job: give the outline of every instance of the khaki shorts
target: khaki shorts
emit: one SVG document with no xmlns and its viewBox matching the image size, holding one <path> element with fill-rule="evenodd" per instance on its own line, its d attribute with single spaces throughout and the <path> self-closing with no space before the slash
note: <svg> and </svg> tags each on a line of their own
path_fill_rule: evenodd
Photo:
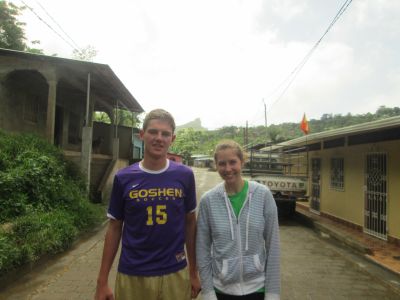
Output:
<svg viewBox="0 0 400 300">
<path fill-rule="evenodd" d="M 177 272 L 161 276 L 132 276 L 123 274 L 118 272 L 115 285 L 115 299 L 118 300 L 191 300 L 191 286 L 188 273 L 188 269 L 185 268 Z"/>
</svg>

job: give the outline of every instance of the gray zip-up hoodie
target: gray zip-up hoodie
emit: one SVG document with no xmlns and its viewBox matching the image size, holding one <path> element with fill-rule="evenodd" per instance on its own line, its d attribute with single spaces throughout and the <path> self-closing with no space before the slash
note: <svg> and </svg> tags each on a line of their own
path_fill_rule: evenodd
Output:
<svg viewBox="0 0 400 300">
<path fill-rule="evenodd" d="M 203 300 L 217 300 L 214 287 L 224 293 L 235 295 L 244 295 L 255 292 L 261 288 L 265 287 L 265 300 L 280 300 L 280 253 L 278 219 L 276 204 L 271 193 L 267 187 L 249 180 L 249 192 L 238 217 L 236 217 L 224 187 L 224 182 L 218 185 L 203 195 L 199 207 L 196 244 L 196 253 L 202 288 Z"/>
</svg>

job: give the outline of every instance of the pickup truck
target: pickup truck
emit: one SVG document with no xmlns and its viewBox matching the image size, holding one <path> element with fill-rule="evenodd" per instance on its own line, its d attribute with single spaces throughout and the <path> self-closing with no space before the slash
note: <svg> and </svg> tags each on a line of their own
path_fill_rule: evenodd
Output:
<svg viewBox="0 0 400 300">
<path fill-rule="evenodd" d="M 273 153 L 252 153 L 248 162 L 247 161 L 243 170 L 243 174 L 247 179 L 255 181 L 265 185 L 271 190 L 277 205 L 279 216 L 288 217 L 292 216 L 295 212 L 297 200 L 306 198 L 307 190 L 307 178 L 306 174 L 293 174 L 292 169 L 296 169 L 296 167 L 293 163 L 283 161 L 283 154 Z"/>
<path fill-rule="evenodd" d="M 258 182 L 267 186 L 271 191 L 273 195 L 277 205 L 278 211 L 279 216 L 290 216 L 295 213 L 296 205 L 296 199 L 305 197 L 307 184 L 306 178 L 302 177 L 287 176 L 274 174 L 272 175 L 256 175 L 251 177 L 251 180 Z"/>
</svg>

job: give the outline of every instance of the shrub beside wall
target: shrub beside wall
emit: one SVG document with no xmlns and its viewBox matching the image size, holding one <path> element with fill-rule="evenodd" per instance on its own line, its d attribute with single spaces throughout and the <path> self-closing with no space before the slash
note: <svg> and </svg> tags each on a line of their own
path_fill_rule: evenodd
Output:
<svg viewBox="0 0 400 300">
<path fill-rule="evenodd" d="M 77 167 L 63 157 L 61 150 L 36 136 L 27 134 L 13 135 L 0 131 L 0 274 L 29 262 L 35 261 L 45 254 L 55 254 L 68 248 L 80 233 L 92 227 L 104 219 L 104 207 L 98 204 L 89 203 L 86 193 L 85 182 Z"/>
</svg>

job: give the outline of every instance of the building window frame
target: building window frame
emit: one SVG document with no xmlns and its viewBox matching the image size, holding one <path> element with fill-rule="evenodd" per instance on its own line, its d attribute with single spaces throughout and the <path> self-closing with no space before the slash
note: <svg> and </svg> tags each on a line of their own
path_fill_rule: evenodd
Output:
<svg viewBox="0 0 400 300">
<path fill-rule="evenodd" d="M 340 191 L 344 191 L 344 158 L 342 157 L 332 157 L 331 160 L 330 167 L 331 165 L 330 176 L 330 188 L 334 190 Z"/>
</svg>

